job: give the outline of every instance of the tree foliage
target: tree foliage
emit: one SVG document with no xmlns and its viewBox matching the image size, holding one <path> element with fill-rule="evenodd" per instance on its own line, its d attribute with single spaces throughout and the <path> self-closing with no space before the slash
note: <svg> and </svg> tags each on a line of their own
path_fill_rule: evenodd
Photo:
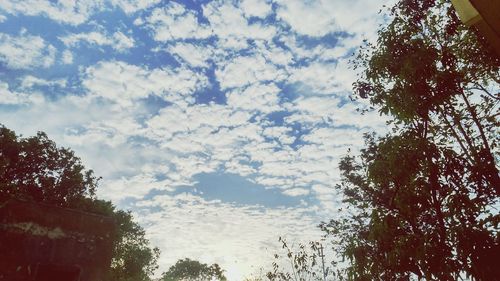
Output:
<svg viewBox="0 0 500 281">
<path fill-rule="evenodd" d="M 111 202 L 97 199 L 95 193 L 99 179 L 94 174 L 92 170 L 86 170 L 79 159 L 72 150 L 65 148 L 59 148 L 45 133 L 39 132 L 36 136 L 25 138 L 19 137 L 12 131 L 0 125 L 0 202 L 13 198 L 44 203 L 57 206 L 77 209 L 111 217 L 116 222 L 116 230 L 114 240 L 113 256 L 109 280 L 124 281 L 149 281 L 153 271 L 157 268 L 158 248 L 151 249 L 143 229 L 134 221 L 132 215 L 128 212 L 116 209 Z"/>
<path fill-rule="evenodd" d="M 186 258 L 177 261 L 175 265 L 171 266 L 168 271 L 163 273 L 161 280 L 164 281 L 208 281 L 210 280 L 225 281 L 224 270 L 222 270 L 218 264 L 207 265 L 191 259 Z"/>
<path fill-rule="evenodd" d="M 476 280 L 497 280 L 500 272 L 494 261 L 500 260 L 500 239 L 498 228 L 500 217 L 497 208 L 500 190 L 498 163 L 498 112 L 500 81 L 500 59 L 486 46 L 478 33 L 468 29 L 460 23 L 449 1 L 429 0 L 400 0 L 389 12 L 390 23 L 379 30 L 377 43 L 364 46 L 354 65 L 364 71 L 354 86 L 357 97 L 368 99 L 381 113 L 392 116 L 392 133 L 380 138 L 366 134 L 366 146 L 359 156 L 348 155 L 339 163 L 343 179 L 338 188 L 343 192 L 346 206 L 350 214 L 321 225 L 325 231 L 337 238 L 336 248 L 348 261 L 344 277 L 348 280 L 409 280 L 416 277 L 428 280 L 456 280 L 465 276 L 472 277 Z"/>
<path fill-rule="evenodd" d="M 94 175 L 92 170 L 85 170 L 79 158 L 74 155 L 73 151 L 65 148 L 58 148 L 54 142 L 49 139 L 45 133 L 40 132 L 35 136 L 27 138 L 18 138 L 14 132 L 0 125 L 0 198 L 14 197 L 42 202 L 64 207 L 71 206 L 83 198 L 94 198 L 98 180 Z"/>
</svg>

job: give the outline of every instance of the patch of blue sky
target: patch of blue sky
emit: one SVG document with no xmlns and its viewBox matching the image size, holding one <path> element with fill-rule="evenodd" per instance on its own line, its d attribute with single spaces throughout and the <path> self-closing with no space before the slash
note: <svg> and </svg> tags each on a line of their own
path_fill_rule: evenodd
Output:
<svg viewBox="0 0 500 281">
<path fill-rule="evenodd" d="M 61 98 L 67 95 L 68 94 L 67 89 L 68 88 L 58 85 L 35 85 L 30 89 L 43 93 L 44 98 L 49 101 L 56 101 Z"/>
<path fill-rule="evenodd" d="M 291 102 L 304 95 L 303 91 L 299 90 L 298 83 L 291 83 L 285 80 L 286 81 L 278 82 L 276 84 L 280 89 L 281 91 L 277 94 L 280 99 L 281 103 L 290 102 Z"/>
<path fill-rule="evenodd" d="M 234 203 L 238 205 L 257 205 L 266 208 L 291 207 L 300 205 L 302 200 L 308 200 L 309 196 L 297 196 L 295 197 L 283 195 L 279 189 L 267 187 L 253 182 L 246 178 L 236 174 L 218 173 L 201 173 L 193 177 L 196 183 L 192 186 L 179 187 L 170 194 L 174 195 L 187 192 L 193 194 L 201 196 L 206 200 L 219 200 L 224 203 Z"/>
<path fill-rule="evenodd" d="M 29 106 L 25 104 L 0 104 L 0 110 L 8 114 L 14 114 L 19 110 L 23 108 L 29 108 Z M 0 122 L 0 124 L 1 124 L 3 125 L 4 124 Z"/>
<path fill-rule="evenodd" d="M 19 77 L 26 73 L 26 70 L 20 69 L 13 69 L 8 67 L 6 63 L 0 60 L 0 79 L 5 82 L 9 84 L 11 89 L 17 87 L 20 83 Z"/>
<path fill-rule="evenodd" d="M 333 48 L 337 46 L 343 39 L 347 39 L 348 37 L 352 37 L 352 35 L 346 32 L 341 31 L 329 33 L 321 37 L 315 37 L 304 35 L 296 35 L 297 43 L 302 47 L 309 48 L 313 48 L 317 46 L 324 46 L 329 48 Z"/>
<path fill-rule="evenodd" d="M 151 140 L 151 139 L 144 136 L 136 135 L 135 135 L 127 138 L 127 143 L 131 146 L 129 147 L 135 148 L 152 147 L 156 147 L 158 144 L 158 142 L 154 140 Z"/>
<path fill-rule="evenodd" d="M 211 0 L 184 0 L 182 1 L 174 1 L 176 2 L 183 5 L 186 9 L 195 11 L 196 13 L 195 14 L 199 23 L 202 24 L 209 24 L 209 23 L 208 19 L 203 16 L 203 6 L 213 1 Z M 161 3 L 160 6 L 162 6 Z"/>
<path fill-rule="evenodd" d="M 62 25 L 49 19 L 45 17 L 37 17 L 21 15 L 15 16 L 9 16 L 4 22 L 0 23 L 1 28 L 2 32 L 11 35 L 19 35 L 25 29 L 29 34 L 34 35 L 41 35 L 44 39 L 52 42 L 57 40 L 57 36 L 65 30 L 75 28 L 70 26 Z"/>
<path fill-rule="evenodd" d="M 163 51 L 157 51 L 151 52 L 150 46 L 145 45 L 132 50 L 130 55 L 122 54 L 127 57 L 124 61 L 136 65 L 142 65 L 146 66 L 150 69 L 160 68 L 167 67 L 178 67 L 181 65 L 177 59 L 171 54 L 167 52 Z"/>
<path fill-rule="evenodd" d="M 141 124 L 144 125 L 146 124 L 144 123 L 152 117 L 158 115 L 160 111 L 164 108 L 169 106 L 173 104 L 161 98 L 156 95 L 149 95 L 148 97 L 142 100 L 142 103 L 145 109 L 145 110 L 148 114 L 148 116 L 141 116 L 135 120 Z"/>
<path fill-rule="evenodd" d="M 268 120 L 271 121 L 274 126 L 282 126 L 285 122 L 285 118 L 292 115 L 292 113 L 288 111 L 276 111 L 270 113 L 265 116 L 267 121 Z"/>
<path fill-rule="evenodd" d="M 73 125 L 73 126 L 65 128 L 64 131 L 65 135 L 71 136 L 71 135 L 75 136 L 83 134 L 87 132 L 88 130 L 88 128 L 82 125 Z"/>
<path fill-rule="evenodd" d="M 297 149 L 306 144 L 308 144 L 308 142 L 304 141 L 302 137 L 307 135 L 313 130 L 312 128 L 308 128 L 302 125 L 302 124 L 298 122 L 295 122 L 287 126 L 292 129 L 293 135 L 295 137 L 294 142 L 288 145 L 293 149 Z"/>
<path fill-rule="evenodd" d="M 215 75 L 215 67 L 210 67 L 203 72 L 208 79 L 209 85 L 195 92 L 193 95 L 195 98 L 195 104 L 208 104 L 212 103 L 225 105 L 227 102 L 226 92 L 222 91 L 220 87 L 220 84 Z"/>
</svg>

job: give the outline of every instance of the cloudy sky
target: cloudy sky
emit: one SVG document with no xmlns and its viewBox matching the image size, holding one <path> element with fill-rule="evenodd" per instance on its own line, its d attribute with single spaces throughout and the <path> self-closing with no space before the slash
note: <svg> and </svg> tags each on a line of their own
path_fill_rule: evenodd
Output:
<svg viewBox="0 0 500 281">
<path fill-rule="evenodd" d="M 373 39 L 377 27 L 383 20 L 378 12 L 385 0 L 94 0 L 70 1 L 38 0 L 1 0 L 0 5 L 0 123 L 27 137 L 43 130 L 60 145 L 71 147 L 96 174 L 103 177 L 98 196 L 111 200 L 121 208 L 132 210 L 153 244 L 162 250 L 161 269 L 165 270 L 179 258 L 189 257 L 208 263 L 218 262 L 233 281 L 268 265 L 278 243 L 277 238 L 282 235 L 294 241 L 317 239 L 320 234 L 314 225 L 335 215 L 339 199 L 332 188 L 339 180 L 338 161 L 349 149 L 356 151 L 362 144 L 362 133 L 369 131 L 384 131 L 385 123 L 377 112 L 361 115 L 355 110 L 362 105 L 349 101 L 350 87 L 356 76 L 349 68 L 348 60 L 364 38 Z"/>
</svg>

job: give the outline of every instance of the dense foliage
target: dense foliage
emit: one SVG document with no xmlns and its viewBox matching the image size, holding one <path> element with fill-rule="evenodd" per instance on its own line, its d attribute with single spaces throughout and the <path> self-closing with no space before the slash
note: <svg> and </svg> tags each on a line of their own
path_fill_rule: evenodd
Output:
<svg viewBox="0 0 500 281">
<path fill-rule="evenodd" d="M 348 264 L 344 270 L 344 278 L 348 280 L 408 280 L 418 278 L 429 280 L 457 280 L 466 276 L 479 280 L 499 280 L 500 269 L 496 263 L 500 258 L 499 214 L 498 209 L 500 186 L 498 163 L 498 108 L 500 97 L 500 60 L 475 30 L 467 28 L 460 23 L 449 1 L 431 0 L 400 0 L 389 12 L 390 23 L 379 30 L 377 43 L 364 46 L 354 64 L 363 73 L 354 85 L 357 97 L 367 99 L 383 114 L 393 116 L 392 133 L 380 138 L 373 135 L 366 135 L 366 146 L 359 156 L 348 155 L 339 163 L 344 181 L 337 187 L 343 192 L 348 214 L 324 224 L 323 229 L 335 238 L 337 251 L 346 258 Z"/>
<path fill-rule="evenodd" d="M 25 138 L 19 137 L 12 131 L 0 125 L 0 202 L 13 198 L 50 204 L 56 206 L 72 208 L 108 216 L 114 219 L 116 225 L 115 240 L 111 270 L 108 280 L 125 281 L 149 281 L 153 270 L 157 268 L 156 263 L 159 253 L 158 249 L 151 249 L 143 229 L 134 221 L 130 213 L 115 209 L 111 202 L 96 199 L 95 194 L 99 179 L 94 175 L 92 170 L 86 170 L 81 161 L 70 149 L 60 148 L 43 133 L 39 132 L 36 136 Z"/>
<path fill-rule="evenodd" d="M 71 150 L 57 147 L 53 141 L 49 140 L 46 134 L 40 132 L 36 136 L 28 138 L 18 138 L 13 131 L 1 126 L 0 131 L 0 198 L 13 197 L 47 203 L 64 207 L 71 206 L 83 198 L 94 198 L 98 180 L 94 175 L 92 170 L 86 170 L 80 161 Z"/>
<path fill-rule="evenodd" d="M 210 280 L 225 281 L 226 277 L 224 276 L 223 271 L 218 264 L 209 265 L 201 263 L 197 261 L 186 258 L 177 261 L 175 265 L 171 266 L 168 271 L 163 273 L 161 280 L 164 281 L 206 281 Z"/>
</svg>

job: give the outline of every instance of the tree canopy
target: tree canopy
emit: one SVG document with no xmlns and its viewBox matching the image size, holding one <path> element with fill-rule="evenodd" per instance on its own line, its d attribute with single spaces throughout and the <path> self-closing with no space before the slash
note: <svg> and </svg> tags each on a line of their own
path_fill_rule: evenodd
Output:
<svg viewBox="0 0 500 281">
<path fill-rule="evenodd" d="M 98 180 L 94 175 L 92 170 L 85 170 L 79 158 L 75 156 L 73 151 L 65 148 L 58 148 L 54 142 L 49 139 L 45 133 L 40 132 L 35 136 L 27 138 L 20 138 L 12 131 L 0 125 L 0 198 L 14 197 L 43 202 L 64 207 L 70 207 L 83 198 L 94 198 Z"/>
<path fill-rule="evenodd" d="M 175 265 L 171 266 L 168 271 L 163 273 L 161 280 L 164 281 L 207 281 L 212 280 L 223 281 L 227 280 L 223 273 L 224 269 L 223 271 L 218 264 L 207 265 L 198 261 L 193 260 L 186 258 L 177 261 Z"/>
<path fill-rule="evenodd" d="M 3 126 L 0 126 L 0 202 L 13 198 L 44 203 L 56 206 L 78 209 L 84 211 L 109 216 L 114 219 L 117 228 L 115 233 L 113 255 L 109 280 L 124 281 L 149 281 L 153 272 L 157 267 L 157 260 L 160 250 L 151 248 L 143 230 L 133 219 L 132 215 L 128 212 L 116 209 L 111 202 L 97 199 L 95 193 L 99 179 L 94 174 L 92 170 L 86 170 L 81 161 L 70 149 L 59 147 L 41 131 L 35 136 L 25 138 L 17 136 L 15 132 Z"/>
<path fill-rule="evenodd" d="M 449 1 L 431 0 L 401 0 L 389 11 L 390 22 L 379 30 L 377 42 L 365 45 L 355 61 L 355 67 L 363 71 L 355 85 L 356 98 L 366 99 L 383 114 L 392 115 L 392 132 L 385 136 L 366 135 L 366 146 L 358 156 L 348 155 L 339 163 L 343 181 L 338 187 L 344 196 L 345 207 L 349 209 L 349 213 L 322 225 L 323 229 L 335 238 L 337 251 L 348 260 L 348 264 L 344 271 L 344 278 L 348 280 L 408 280 L 416 277 L 428 280 L 455 280 L 468 276 L 478 280 L 498 280 L 500 270 L 494 262 L 500 260 L 500 239 L 498 228 L 500 217 L 496 208 L 500 191 L 498 163 L 498 113 L 500 81 L 500 59 L 484 44 L 484 40 L 474 29 L 468 29 L 460 23 Z"/>
</svg>

